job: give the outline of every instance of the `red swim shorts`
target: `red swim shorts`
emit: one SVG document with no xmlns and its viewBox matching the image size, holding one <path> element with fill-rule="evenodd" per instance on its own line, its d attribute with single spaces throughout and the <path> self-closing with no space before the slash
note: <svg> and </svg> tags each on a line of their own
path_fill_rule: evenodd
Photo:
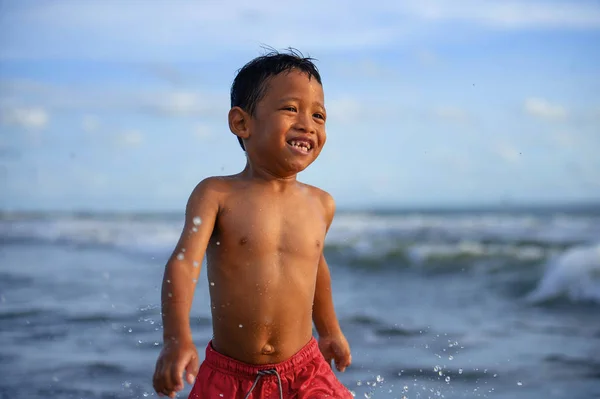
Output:
<svg viewBox="0 0 600 399">
<path fill-rule="evenodd" d="M 210 342 L 207 347 L 205 359 L 201 365 L 194 385 L 188 399 L 312 399 L 322 398 L 337 399 L 350 399 L 354 397 L 341 383 L 336 377 L 330 366 L 325 360 L 319 350 L 317 342 L 313 336 L 310 342 L 291 358 L 281 363 L 264 365 L 253 365 L 241 362 L 219 353 L 213 349 Z"/>
</svg>

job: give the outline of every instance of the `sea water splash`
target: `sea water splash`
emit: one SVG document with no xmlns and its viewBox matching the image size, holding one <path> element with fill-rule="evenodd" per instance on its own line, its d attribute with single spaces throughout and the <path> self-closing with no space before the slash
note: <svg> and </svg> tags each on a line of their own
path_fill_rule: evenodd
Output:
<svg viewBox="0 0 600 399">
<path fill-rule="evenodd" d="M 600 243 L 590 246 L 579 246 L 566 251 L 555 259 L 549 261 L 544 275 L 536 289 L 525 298 L 532 303 L 541 303 L 562 297 L 574 302 L 594 302 L 600 304 Z"/>
</svg>

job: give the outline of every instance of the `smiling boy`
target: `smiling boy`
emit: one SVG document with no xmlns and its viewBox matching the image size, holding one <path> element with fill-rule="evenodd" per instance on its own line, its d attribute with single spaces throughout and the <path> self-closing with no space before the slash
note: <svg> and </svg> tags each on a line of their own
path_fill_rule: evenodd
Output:
<svg viewBox="0 0 600 399">
<path fill-rule="evenodd" d="M 350 347 L 340 328 L 333 306 L 329 268 L 323 254 L 324 241 L 335 212 L 335 202 L 328 193 L 297 181 L 296 176 L 317 159 L 326 141 L 326 112 L 320 74 L 311 60 L 295 52 L 283 53 L 274 52 L 252 60 L 238 72 L 231 89 L 231 108 L 228 115 L 229 127 L 246 153 L 247 161 L 244 171 L 232 176 L 207 178 L 198 184 L 189 197 L 183 232 L 165 268 L 162 292 L 162 305 L 164 346 L 157 361 L 153 382 L 157 393 L 172 397 L 183 388 L 182 373 L 190 384 L 196 379 L 189 398 L 352 398 L 350 392 L 338 381 L 331 368 L 331 360 L 341 372 L 351 363 Z M 195 286 L 206 253 L 214 337 L 207 345 L 205 358 L 198 369 L 199 357 L 192 338 L 189 317 Z M 319 336 L 318 343 L 312 335 L 313 321 Z"/>
</svg>

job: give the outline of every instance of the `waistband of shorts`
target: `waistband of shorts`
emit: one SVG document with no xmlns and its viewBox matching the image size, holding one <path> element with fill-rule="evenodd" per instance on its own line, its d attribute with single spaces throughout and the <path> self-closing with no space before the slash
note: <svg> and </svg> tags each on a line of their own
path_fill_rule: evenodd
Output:
<svg viewBox="0 0 600 399">
<path fill-rule="evenodd" d="M 315 359 L 320 353 L 316 339 L 312 336 L 310 340 L 306 345 L 290 358 L 280 363 L 255 365 L 242 362 L 217 352 L 212 346 L 212 340 L 208 343 L 204 363 L 219 371 L 239 376 L 255 377 L 259 371 L 270 370 L 275 370 L 281 375 L 305 366 Z"/>
</svg>

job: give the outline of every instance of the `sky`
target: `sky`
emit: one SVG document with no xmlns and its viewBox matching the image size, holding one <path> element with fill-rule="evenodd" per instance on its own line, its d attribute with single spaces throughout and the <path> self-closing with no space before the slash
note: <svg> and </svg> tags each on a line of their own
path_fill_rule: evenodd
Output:
<svg viewBox="0 0 600 399">
<path fill-rule="evenodd" d="M 230 85 L 238 69 L 269 46 L 276 49 L 295 48 L 317 60 L 325 91 L 328 141 L 319 158 L 298 179 L 331 192 L 340 207 L 416 207 L 600 201 L 600 1 L 559 0 L 447 0 L 344 2 L 322 0 L 285 3 L 270 0 L 240 1 L 124 1 L 0 0 L 0 210 L 166 210 L 182 210 L 193 187 L 206 176 L 239 173 L 246 163 L 245 156 L 227 125 Z"/>
</svg>

